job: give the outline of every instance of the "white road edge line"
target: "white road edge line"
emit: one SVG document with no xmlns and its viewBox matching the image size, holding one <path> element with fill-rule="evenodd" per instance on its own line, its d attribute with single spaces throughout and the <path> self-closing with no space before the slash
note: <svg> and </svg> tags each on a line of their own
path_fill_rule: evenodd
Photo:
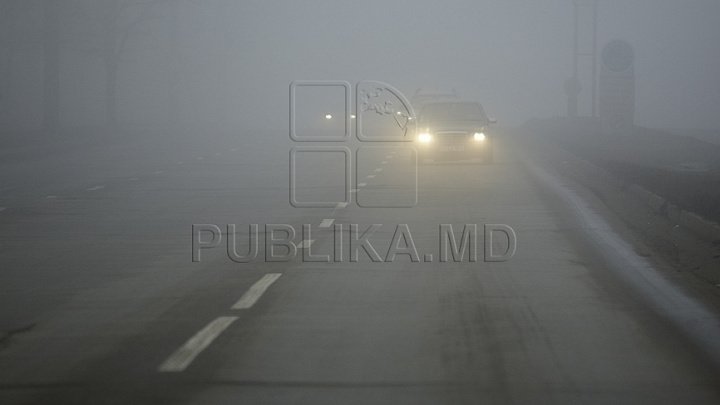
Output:
<svg viewBox="0 0 720 405">
<path fill-rule="evenodd" d="M 334 219 L 330 218 L 332 219 L 323 219 L 319 225 L 319 228 L 327 228 L 331 227 L 334 222 Z M 0 209 L 1 212 L 3 210 L 1 209 Z"/>
<path fill-rule="evenodd" d="M 247 309 L 252 307 L 264 293 L 270 285 L 274 283 L 282 274 L 280 273 L 268 273 L 261 278 L 261 279 L 251 286 L 249 290 L 230 308 L 233 309 Z"/>
<path fill-rule="evenodd" d="M 205 349 L 229 326 L 239 317 L 231 316 L 221 316 L 211 322 L 192 337 L 157 368 L 159 372 L 183 372 L 201 352 Z"/>
</svg>

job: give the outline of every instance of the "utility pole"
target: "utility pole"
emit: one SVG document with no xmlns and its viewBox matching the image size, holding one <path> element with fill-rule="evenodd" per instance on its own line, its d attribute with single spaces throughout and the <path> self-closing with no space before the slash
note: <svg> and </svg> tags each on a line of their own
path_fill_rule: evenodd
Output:
<svg viewBox="0 0 720 405">
<path fill-rule="evenodd" d="M 598 9 L 597 0 L 593 0 L 592 5 L 592 17 L 593 21 L 592 43 L 592 54 L 591 58 L 592 68 L 592 88 L 591 95 L 592 99 L 591 104 L 592 116 L 593 118 L 597 117 L 597 88 L 598 84 L 597 73 L 597 37 L 598 15 L 597 16 Z"/>
<path fill-rule="evenodd" d="M 46 0 L 42 3 L 43 9 L 43 21 L 44 23 L 43 42 L 43 128 L 47 134 L 55 135 L 59 126 L 60 118 L 60 23 L 60 4 L 54 0 Z"/>
<path fill-rule="evenodd" d="M 573 76 L 565 82 L 565 90 L 568 97 L 568 115 L 575 118 L 578 114 L 579 95 L 581 91 L 580 66 L 580 62 L 581 58 L 589 58 L 592 67 L 590 72 L 591 78 L 591 99 L 590 114 L 593 118 L 597 116 L 597 0 L 574 0 L 573 4 L 574 10 L 573 16 L 574 18 L 572 62 L 573 64 Z M 591 15 L 591 42 L 590 49 L 587 51 L 587 43 L 583 47 L 580 42 L 581 31 L 586 27 L 580 25 L 581 12 L 587 12 L 589 8 Z"/>
</svg>

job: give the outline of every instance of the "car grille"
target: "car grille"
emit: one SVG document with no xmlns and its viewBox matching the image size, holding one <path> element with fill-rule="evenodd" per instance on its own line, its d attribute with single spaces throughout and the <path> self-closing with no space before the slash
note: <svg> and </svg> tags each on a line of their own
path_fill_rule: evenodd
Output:
<svg viewBox="0 0 720 405">
<path fill-rule="evenodd" d="M 444 132 L 439 132 L 435 134 L 435 138 L 438 143 L 443 144 L 462 144 L 467 143 L 470 137 L 470 133 L 463 131 L 446 131 Z"/>
</svg>

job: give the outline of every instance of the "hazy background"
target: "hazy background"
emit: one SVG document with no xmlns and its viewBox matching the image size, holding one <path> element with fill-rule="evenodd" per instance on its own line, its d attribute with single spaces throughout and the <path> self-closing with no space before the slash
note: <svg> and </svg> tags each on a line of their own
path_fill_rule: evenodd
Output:
<svg viewBox="0 0 720 405">
<path fill-rule="evenodd" d="M 518 1 L 381 1 L 73 0 L 0 0 L 0 123 L 2 130 L 134 125 L 200 127 L 210 124 L 226 128 L 287 130 L 288 84 L 295 79 L 379 80 L 393 84 L 410 98 L 417 88 L 456 89 L 463 97 L 483 102 L 489 113 L 505 124 L 519 124 L 530 118 L 564 115 L 566 107 L 563 83 L 571 74 L 573 4 L 572 0 Z M 599 49 L 611 38 L 625 39 L 636 47 L 637 125 L 664 128 L 720 128 L 720 91 L 719 2 L 712 0 L 599 1 Z M 580 114 L 589 115 L 588 84 L 581 98 Z M 55 118 L 44 113 L 57 107 Z"/>
</svg>

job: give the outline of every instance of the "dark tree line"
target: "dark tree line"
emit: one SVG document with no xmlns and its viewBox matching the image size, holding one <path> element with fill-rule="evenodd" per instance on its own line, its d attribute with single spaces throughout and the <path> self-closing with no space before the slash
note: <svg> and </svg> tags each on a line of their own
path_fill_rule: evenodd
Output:
<svg viewBox="0 0 720 405">
<path fill-rule="evenodd" d="M 20 41 L 12 34 L 13 27 L 6 24 L 21 14 L 25 19 L 29 15 L 40 15 L 41 32 L 37 35 L 38 41 L 28 45 L 38 47 L 42 55 L 42 129 L 49 134 L 57 133 L 62 124 L 62 66 L 64 53 L 69 50 L 82 52 L 90 57 L 101 59 L 103 70 L 103 105 L 105 126 L 112 130 L 119 125 L 118 107 L 119 85 L 119 76 L 124 60 L 128 53 L 128 44 L 136 36 L 148 35 L 149 30 L 165 30 L 167 42 L 160 48 L 167 61 L 167 98 L 168 120 L 175 122 L 180 114 L 177 96 L 180 79 L 178 52 L 180 45 L 180 30 L 179 11 L 185 0 L 0 0 L 0 24 L 5 23 L 0 31 L 3 60 L 1 66 L 0 104 L 5 95 L 12 69 L 12 59 Z"/>
</svg>

